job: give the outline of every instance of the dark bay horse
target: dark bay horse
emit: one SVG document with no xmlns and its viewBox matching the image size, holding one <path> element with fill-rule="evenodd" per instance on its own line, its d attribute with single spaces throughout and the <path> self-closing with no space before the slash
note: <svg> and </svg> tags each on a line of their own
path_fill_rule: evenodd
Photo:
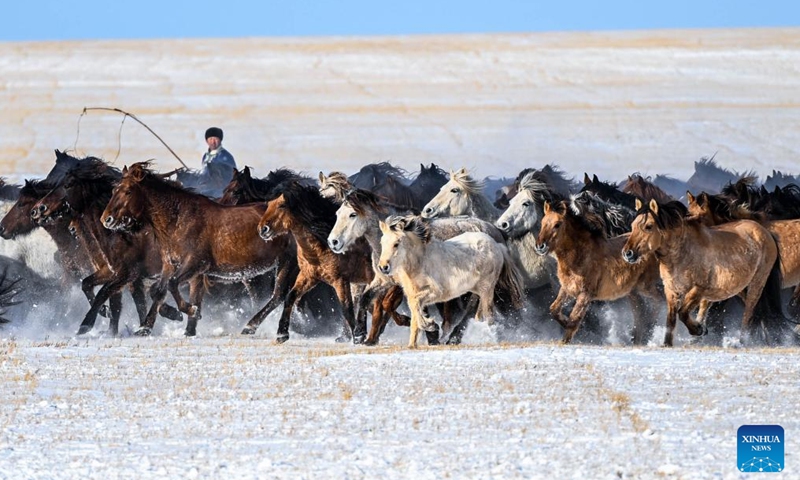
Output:
<svg viewBox="0 0 800 480">
<path fill-rule="evenodd" d="M 118 334 L 118 325 L 122 307 L 121 291 L 126 285 L 130 287 L 140 322 L 144 322 L 147 309 L 144 279 L 156 277 L 161 271 L 161 258 L 152 232 L 147 226 L 136 232 L 111 231 L 102 227 L 101 215 L 111 197 L 112 190 L 121 177 L 121 172 L 99 159 L 91 157 L 83 159 L 66 172 L 62 187 L 54 190 L 39 201 L 32 210 L 41 221 L 47 223 L 49 219 L 65 215 L 72 219 L 69 225 L 69 232 L 76 237 L 87 252 L 95 271 L 81 281 L 81 287 L 91 306 L 79 328 L 78 335 L 88 333 L 93 327 L 97 316 L 106 301 L 110 301 L 110 332 L 114 335 Z M 182 321 L 181 313 L 165 303 L 158 312 L 167 319 Z M 172 291 L 179 305 L 185 305 L 177 292 Z M 102 286 L 96 295 L 93 290 L 98 285 Z"/>
<path fill-rule="evenodd" d="M 0 223 L 0 236 L 5 239 L 12 239 L 22 235 L 27 235 L 40 225 L 31 216 L 34 205 L 45 196 L 59 187 L 55 184 L 45 180 L 27 180 L 21 189 L 17 200 Z M 92 271 L 92 266 L 82 246 L 67 230 L 69 220 L 62 218 L 57 218 L 50 222 L 41 225 L 54 241 L 59 253 L 59 258 L 64 274 L 62 278 L 62 287 L 67 287 L 77 283 Z"/>
<path fill-rule="evenodd" d="M 264 204 L 250 204 L 239 206 L 220 205 L 204 196 L 188 190 L 176 182 L 165 179 L 151 170 L 149 162 L 139 162 L 123 169 L 123 175 L 102 215 L 103 227 L 112 230 L 132 231 L 141 225 L 151 225 L 159 247 L 162 261 L 160 280 L 152 287 L 153 304 L 148 312 L 144 326 L 137 331 L 137 335 L 149 335 L 154 325 L 156 313 L 163 303 L 168 288 L 173 289 L 187 281 L 189 285 L 189 319 L 184 333 L 194 337 L 205 290 L 204 275 L 235 281 L 253 277 L 276 267 L 291 249 L 290 239 L 286 238 L 267 244 L 259 237 L 257 225 L 265 209 Z"/>
<path fill-rule="evenodd" d="M 742 321 L 742 340 L 746 340 L 752 329 L 754 309 L 764 293 L 777 298 L 772 301 L 780 301 L 778 250 L 772 235 L 758 223 L 748 220 L 742 220 L 710 228 L 697 219 L 687 217 L 687 208 L 678 201 L 660 205 L 653 199 L 647 205 L 637 200 L 637 216 L 633 223 L 632 232 L 622 250 L 623 259 L 632 264 L 638 263 L 648 254 L 654 254 L 659 263 L 660 273 L 664 286 L 668 309 L 664 345 L 672 347 L 674 330 L 678 317 L 687 327 L 690 334 L 697 336 L 706 334 L 705 316 L 710 303 L 725 300 L 744 292 L 745 306 Z M 699 309 L 694 320 L 690 315 L 695 309 Z M 764 292 L 769 279 L 770 287 Z"/>
<path fill-rule="evenodd" d="M 317 188 L 291 183 L 285 186 L 280 196 L 270 202 L 258 225 L 258 231 L 267 244 L 272 244 L 290 236 L 294 237 L 297 247 L 297 256 L 300 272 L 284 303 L 284 309 L 279 323 L 276 341 L 282 343 L 289 339 L 289 319 L 295 303 L 320 281 L 333 287 L 342 306 L 345 321 L 343 333 L 336 341 L 341 342 L 352 338 L 355 343 L 363 343 L 366 335 L 366 321 L 362 314 L 356 322 L 350 284 L 368 284 L 373 278 L 368 244 L 363 240 L 346 254 L 338 255 L 329 249 L 327 238 L 336 220 L 337 204 L 321 195 Z"/>
</svg>

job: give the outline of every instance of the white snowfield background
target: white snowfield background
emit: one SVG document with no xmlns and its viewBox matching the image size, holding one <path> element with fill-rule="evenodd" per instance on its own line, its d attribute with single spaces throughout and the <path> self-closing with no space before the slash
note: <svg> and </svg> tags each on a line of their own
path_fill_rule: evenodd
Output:
<svg viewBox="0 0 800 480">
<path fill-rule="evenodd" d="M 73 337 L 86 308 L 77 292 L 41 292 L 78 297 L 69 313 L 43 310 L 37 318 L 0 327 L 0 479 L 62 478 L 747 478 L 736 466 L 736 429 L 744 424 L 780 424 L 786 431 L 784 478 L 800 478 L 797 401 L 800 396 L 800 349 L 660 348 L 661 327 L 648 347 L 537 344 L 498 344 L 493 330 L 482 323 L 469 326 L 464 346 L 405 349 L 408 331 L 390 324 L 378 347 L 335 345 L 332 338 L 309 338 L 296 334 L 282 347 L 271 344 L 278 320 L 272 315 L 253 338 L 237 335 L 253 312 L 206 310 L 195 339 L 182 338 L 183 325 L 159 322 L 154 338 L 104 338 L 105 318 L 88 338 Z M 722 166 L 767 175 L 773 168 L 797 174 L 800 124 L 800 28 L 589 33 L 342 38 L 0 43 L 0 174 L 14 181 L 43 176 L 52 166 L 55 148 L 102 157 L 120 166 L 154 157 L 161 171 L 181 166 L 145 128 L 114 113 L 90 112 L 78 122 L 83 107 L 117 107 L 135 114 L 158 134 L 192 167 L 199 167 L 205 128 L 216 124 L 225 130 L 224 145 L 258 176 L 282 165 L 314 175 L 320 170 L 354 172 L 362 165 L 387 160 L 416 173 L 421 162 L 473 170 L 477 176 L 513 176 L 526 167 L 555 163 L 576 177 L 585 171 L 613 181 L 635 172 L 689 178 L 695 160 L 715 153 Z M 135 316 L 126 294 L 123 321 L 133 326 Z M 48 251 L 41 235 L 25 249 Z"/>
</svg>

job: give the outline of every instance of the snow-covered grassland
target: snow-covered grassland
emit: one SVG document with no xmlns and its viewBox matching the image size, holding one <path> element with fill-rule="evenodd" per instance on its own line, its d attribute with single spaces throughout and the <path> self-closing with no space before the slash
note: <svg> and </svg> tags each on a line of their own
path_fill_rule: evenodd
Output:
<svg viewBox="0 0 800 480">
<path fill-rule="evenodd" d="M 170 338 L 31 342 L 7 340 L 0 343 L 0 404 L 0 478 L 621 478 L 736 478 L 736 430 L 741 424 L 778 423 L 786 429 L 786 478 L 795 477 L 798 421 L 796 414 L 798 366 L 796 350 L 743 350 L 632 348 L 536 345 L 476 345 L 408 350 L 397 345 L 372 348 L 333 345 L 331 341 L 302 341 L 275 348 L 262 339 L 221 337 L 185 340 Z"/>
<path fill-rule="evenodd" d="M 66 299 L 63 308 L 37 302 L 27 322 L 0 327 L 0 478 L 741 478 L 736 468 L 736 429 L 743 424 L 780 424 L 786 431 L 786 470 L 777 477 L 800 478 L 797 451 L 800 352 L 796 349 L 747 349 L 688 346 L 666 349 L 654 346 L 663 336 L 663 316 L 651 346 L 618 347 L 613 330 L 606 346 L 561 346 L 549 342 L 502 344 L 485 324 L 471 325 L 462 346 L 406 350 L 407 331 L 390 324 L 379 348 L 334 344 L 333 337 L 312 338 L 296 335 L 283 347 L 272 344 L 277 319 L 272 315 L 252 339 L 237 336 L 251 311 L 209 307 L 193 340 L 182 338 L 183 325 L 159 320 L 153 339 L 133 338 L 125 327 L 121 339 L 72 336 L 87 307 L 78 289 L 36 294 Z M 689 177 L 694 159 L 715 153 L 725 167 L 768 174 L 773 168 L 798 173 L 800 29 L 352 38 L 0 43 L 0 174 L 13 180 L 44 175 L 52 165 L 54 147 L 114 160 L 118 166 L 153 157 L 164 171 L 179 163 L 145 130 L 128 119 L 119 142 L 120 116 L 91 112 L 76 125 L 83 106 L 119 107 L 137 114 L 192 166 L 198 166 L 206 127 L 219 124 L 240 166 L 251 165 L 259 175 L 281 165 L 312 173 L 338 169 L 351 172 L 368 163 L 389 160 L 414 172 L 421 162 L 472 169 L 479 175 L 513 176 L 524 167 L 553 162 L 575 176 L 585 171 L 615 180 L 635 171 Z M 2 246 L 52 278 L 52 243 L 34 237 L 26 247 Z M 123 322 L 134 325 L 133 308 L 126 293 Z"/>
</svg>

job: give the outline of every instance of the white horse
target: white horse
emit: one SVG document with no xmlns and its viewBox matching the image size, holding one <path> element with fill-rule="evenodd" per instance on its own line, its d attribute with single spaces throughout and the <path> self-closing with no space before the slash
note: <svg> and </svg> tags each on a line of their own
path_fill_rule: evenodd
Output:
<svg viewBox="0 0 800 480">
<path fill-rule="evenodd" d="M 467 232 L 445 241 L 432 237 L 428 225 L 417 217 L 406 217 L 392 216 L 379 224 L 382 234 L 379 267 L 382 274 L 387 275 L 401 285 L 409 303 L 411 314 L 409 348 L 416 348 L 419 329 L 429 331 L 434 328 L 434 321 L 423 313 L 423 308 L 428 305 L 456 298 L 466 293 L 474 293 L 480 300 L 477 317 L 482 320 L 491 320 L 495 287 L 502 275 L 514 277 L 516 273 L 505 246 L 496 242 L 493 238 L 483 232 Z M 510 282 L 519 281 L 512 278 Z"/>
<path fill-rule="evenodd" d="M 513 259 L 520 268 L 525 289 L 533 290 L 556 282 L 556 260 L 550 256 L 542 257 L 535 253 L 536 238 L 534 232 L 538 232 L 540 222 L 543 215 L 542 208 L 543 202 L 551 197 L 542 194 L 549 191 L 548 185 L 535 179 L 532 174 L 526 175 L 521 182 L 520 191 L 512 200 L 511 205 L 498 221 L 499 212 L 482 192 L 482 182 L 473 179 L 463 167 L 457 172 L 451 171 L 449 181 L 423 210 L 422 216 L 428 218 L 436 218 L 445 216 L 470 215 L 486 221 L 496 222 L 496 226 L 507 235 L 507 246 Z M 509 229 L 508 222 L 509 214 L 519 218 L 519 228 Z M 520 221 L 525 217 L 525 223 Z"/>
<path fill-rule="evenodd" d="M 378 224 L 389 215 L 400 215 L 409 213 L 406 209 L 389 204 L 372 192 L 360 189 L 355 189 L 348 192 L 344 201 L 337 211 L 337 219 L 328 238 L 328 244 L 333 252 L 343 254 L 360 238 L 366 238 L 372 249 L 372 263 L 375 274 L 373 281 L 365 290 L 359 303 L 359 311 L 367 307 L 372 298 L 381 298 L 395 282 L 381 273 L 378 266 L 381 249 L 380 242 L 381 232 Z M 498 229 L 490 223 L 475 218 L 465 217 L 436 219 L 429 222 L 430 234 L 442 241 L 466 232 L 484 232 L 500 243 L 504 242 L 502 235 Z M 380 330 L 371 330 L 368 344 L 376 343 Z M 445 322 L 443 326 L 446 334 L 451 327 L 450 318 L 444 318 Z M 461 337 L 451 338 L 449 340 L 458 341 Z"/>
</svg>

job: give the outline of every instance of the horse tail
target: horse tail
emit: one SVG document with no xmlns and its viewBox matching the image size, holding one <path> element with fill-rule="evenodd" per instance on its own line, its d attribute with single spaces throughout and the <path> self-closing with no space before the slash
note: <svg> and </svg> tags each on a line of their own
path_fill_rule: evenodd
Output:
<svg viewBox="0 0 800 480">
<path fill-rule="evenodd" d="M 495 304 L 504 309 L 512 308 L 517 310 L 523 308 L 523 278 L 519 268 L 510 253 L 508 248 L 503 244 L 498 244 L 502 247 L 503 257 L 503 263 L 495 289 Z"/>
<path fill-rule="evenodd" d="M 774 263 L 755 309 L 754 316 L 760 319 L 766 336 L 767 343 L 776 345 L 781 343 L 789 331 L 788 324 L 790 321 L 783 311 L 781 293 L 782 277 L 780 269 L 781 263 L 780 252 L 778 248 L 778 254 Z M 776 240 L 773 234 L 772 239 Z M 755 325 L 758 322 L 751 322 Z"/>
</svg>

